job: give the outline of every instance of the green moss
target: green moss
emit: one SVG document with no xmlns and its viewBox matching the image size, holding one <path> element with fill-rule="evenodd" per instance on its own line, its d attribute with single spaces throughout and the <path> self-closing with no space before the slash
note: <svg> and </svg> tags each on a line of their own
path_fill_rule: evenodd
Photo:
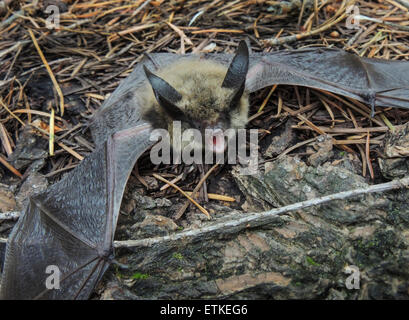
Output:
<svg viewBox="0 0 409 320">
<path fill-rule="evenodd" d="M 173 253 L 173 258 L 180 260 L 183 260 L 184 258 L 182 254 L 177 252 L 175 253 Z"/>
<path fill-rule="evenodd" d="M 306 255 L 306 260 L 308 264 L 315 266 L 319 266 L 319 263 L 315 262 L 311 257 L 307 256 Z"/>
<path fill-rule="evenodd" d="M 131 277 L 132 279 L 136 279 L 140 280 L 139 279 L 143 280 L 149 278 L 149 275 L 148 274 L 144 274 L 139 272 L 134 273 Z"/>
</svg>

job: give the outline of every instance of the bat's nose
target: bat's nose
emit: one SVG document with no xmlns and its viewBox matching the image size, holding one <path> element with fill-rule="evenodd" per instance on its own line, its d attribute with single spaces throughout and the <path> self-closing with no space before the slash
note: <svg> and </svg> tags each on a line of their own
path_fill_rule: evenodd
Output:
<svg viewBox="0 0 409 320">
<path fill-rule="evenodd" d="M 205 137 L 206 149 L 211 150 L 216 153 L 224 153 L 225 150 L 227 146 L 227 145 L 225 141 L 224 131 L 219 128 L 207 128 L 205 133 Z"/>
</svg>

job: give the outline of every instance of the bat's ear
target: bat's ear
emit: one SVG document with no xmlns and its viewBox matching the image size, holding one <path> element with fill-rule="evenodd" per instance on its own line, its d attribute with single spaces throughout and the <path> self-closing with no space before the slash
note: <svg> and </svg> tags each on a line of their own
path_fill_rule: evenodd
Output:
<svg viewBox="0 0 409 320">
<path fill-rule="evenodd" d="M 232 106 L 236 105 L 240 99 L 244 91 L 245 86 L 245 82 L 249 64 L 249 50 L 245 41 L 243 39 L 239 44 L 236 54 L 233 59 L 229 67 L 226 75 L 222 83 L 222 87 L 227 88 L 231 88 L 235 91 L 234 95 L 232 99 Z"/>
<path fill-rule="evenodd" d="M 146 75 L 151 85 L 157 101 L 162 108 L 174 119 L 181 120 L 184 118 L 184 114 L 181 109 L 174 105 L 183 98 L 180 93 L 164 80 L 154 74 L 145 66 L 143 66 Z"/>
</svg>

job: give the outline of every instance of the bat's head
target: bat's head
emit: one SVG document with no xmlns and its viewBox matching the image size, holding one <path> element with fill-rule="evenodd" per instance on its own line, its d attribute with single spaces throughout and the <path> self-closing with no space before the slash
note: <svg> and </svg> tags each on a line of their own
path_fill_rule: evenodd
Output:
<svg viewBox="0 0 409 320">
<path fill-rule="evenodd" d="M 180 121 L 182 131 L 190 128 L 200 130 L 203 140 L 195 145 L 194 149 L 201 149 L 205 146 L 217 153 L 224 153 L 229 137 L 225 134 L 232 129 L 244 128 L 248 120 L 248 95 L 245 91 L 245 83 L 249 62 L 249 51 L 246 43 L 242 41 L 229 67 L 209 60 L 193 59 L 187 59 L 160 70 L 157 76 L 144 67 L 145 72 L 151 86 L 155 98 L 154 105 L 146 114 L 146 119 L 155 125 L 159 118 L 164 119 L 157 126 L 166 127 L 172 134 L 174 121 Z"/>
</svg>

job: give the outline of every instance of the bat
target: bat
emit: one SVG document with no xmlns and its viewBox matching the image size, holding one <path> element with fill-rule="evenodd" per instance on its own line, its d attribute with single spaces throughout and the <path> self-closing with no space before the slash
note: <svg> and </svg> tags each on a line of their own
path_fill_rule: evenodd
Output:
<svg viewBox="0 0 409 320">
<path fill-rule="evenodd" d="M 153 74 L 145 65 L 144 70 L 149 83 L 136 92 L 141 101 L 141 118 L 147 121 L 155 128 L 167 129 L 171 135 L 174 121 L 180 121 L 182 131 L 191 128 L 199 130 L 201 136 L 205 137 L 205 131 L 210 130 L 214 134 L 212 139 L 204 140 L 201 144 L 194 145 L 194 149 L 204 149 L 202 145 L 217 153 L 223 153 L 227 145 L 223 139 L 216 139 L 217 133 L 221 134 L 228 129 L 235 129 L 244 128 L 248 120 L 248 113 L 249 107 L 248 94 L 244 90 L 249 61 L 249 52 L 246 44 L 243 40 L 239 45 L 237 52 L 228 68 L 211 60 L 202 61 L 198 58 L 187 61 L 176 62 L 158 71 L 160 76 Z M 189 142 L 179 146 L 182 150 Z"/>
<path fill-rule="evenodd" d="M 409 109 L 409 62 L 362 58 L 338 49 L 315 48 L 267 53 L 249 53 L 245 43 L 241 42 L 234 58 L 227 54 L 181 55 L 166 53 L 149 54 L 118 87 L 96 113 L 90 126 L 95 143 L 100 147 L 84 160 L 62 180 L 31 199 L 8 239 L 0 292 L 0 297 L 4 299 L 87 299 L 112 260 L 113 254 L 112 245 L 119 209 L 127 179 L 137 159 L 153 142 L 148 139 L 153 127 L 169 128 L 170 120 L 178 119 L 190 126 L 202 129 L 206 126 L 214 127 L 244 127 L 243 121 L 247 120 L 248 94 L 274 84 L 297 85 L 321 89 L 356 99 L 370 105 L 373 111 L 378 106 L 397 107 Z M 200 117 L 201 107 L 192 112 L 187 111 L 193 104 L 184 104 L 186 100 L 197 101 L 210 96 L 220 98 L 220 103 L 208 104 L 214 107 L 204 111 L 209 117 Z M 197 83 L 182 80 L 190 73 L 189 67 L 202 76 L 204 95 L 192 100 L 192 94 Z M 50 265 L 58 267 L 61 273 L 59 289 L 50 289 L 46 286 L 49 275 L 46 270 Z M 238 122 L 231 121 L 236 113 Z"/>
</svg>

